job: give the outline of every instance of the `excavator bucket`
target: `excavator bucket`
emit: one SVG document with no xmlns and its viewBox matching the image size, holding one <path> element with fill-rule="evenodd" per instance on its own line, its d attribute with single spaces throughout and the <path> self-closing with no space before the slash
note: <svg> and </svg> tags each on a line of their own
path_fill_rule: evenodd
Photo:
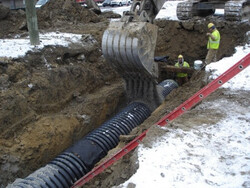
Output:
<svg viewBox="0 0 250 188">
<path fill-rule="evenodd" d="M 158 69 L 157 65 L 154 61 L 154 53 L 156 44 L 157 34 L 158 27 L 150 23 L 144 22 L 111 22 L 108 28 L 104 33 L 102 40 L 102 48 L 104 56 L 108 62 L 110 62 L 116 69 L 121 76 L 125 79 L 127 79 L 131 77 L 135 78 L 139 77 L 143 79 L 156 79 L 158 76 Z"/>
<path fill-rule="evenodd" d="M 116 22 L 111 22 L 107 30 L 104 32 L 102 40 L 102 50 L 106 61 L 112 65 L 123 78 L 126 83 L 126 90 L 128 101 L 138 101 L 146 103 L 152 108 L 152 110 L 162 102 L 163 98 L 161 94 L 162 87 L 157 86 L 158 70 L 158 64 L 154 62 L 154 53 L 156 45 L 158 27 L 152 23 L 158 13 L 165 1 L 166 0 L 144 0 L 142 1 L 134 0 L 130 12 L 124 12 L 124 14 L 120 21 Z M 139 9 L 135 8 L 139 5 Z"/>
</svg>

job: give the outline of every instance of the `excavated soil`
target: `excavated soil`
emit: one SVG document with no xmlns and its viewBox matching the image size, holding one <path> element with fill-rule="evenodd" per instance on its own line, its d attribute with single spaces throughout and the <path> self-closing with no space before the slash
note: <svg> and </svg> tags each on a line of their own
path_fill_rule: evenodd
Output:
<svg viewBox="0 0 250 188">
<path fill-rule="evenodd" d="M 104 31 L 108 26 L 110 18 L 116 18 L 120 16 L 111 12 L 97 14 L 76 4 L 71 0 L 52 0 L 37 12 L 40 31 L 47 32 L 52 31 L 82 34 L 82 42 L 87 45 L 73 44 L 69 47 L 49 46 L 35 52 L 29 52 L 25 57 L 12 59 L 8 58 L 0 58 L 0 168 L 0 185 L 4 186 L 19 177 L 23 178 L 47 163 L 68 147 L 111 117 L 126 104 L 124 82 L 110 65 L 103 58 L 101 50 L 101 38 Z M 156 23 L 159 27 L 156 51 L 156 56 L 169 55 L 168 64 L 173 65 L 178 54 L 182 54 L 192 67 L 194 60 L 199 59 L 204 60 L 206 53 L 206 25 L 211 21 L 215 23 L 221 33 L 222 39 L 218 57 L 219 59 L 232 54 L 236 46 L 245 43 L 247 39 L 245 35 L 249 28 L 249 23 L 227 22 L 221 17 L 211 17 L 204 19 L 195 19 L 183 22 L 177 21 L 157 20 Z M 110 154 L 119 149 L 131 139 L 152 125 L 163 116 L 183 102 L 204 86 L 207 82 L 205 72 L 201 72 L 190 79 L 190 82 L 174 90 L 143 124 L 131 132 L 130 136 L 121 137 L 121 143 Z M 132 152 L 89 183 L 87 187 L 109 187 L 121 183 L 134 173 L 137 168 L 137 159 L 136 152 Z M 25 12 L 21 10 L 15 11 L 4 11 L 0 4 L 0 12 L 5 13 L 0 15 L 0 38 L 12 38 L 16 35 L 23 36 L 28 36 L 25 18 Z M 166 63 L 159 63 L 160 71 L 159 82 L 168 78 L 174 78 L 173 74 L 168 72 L 161 67 Z M 218 95 L 222 95 L 224 90 L 220 90 L 207 100 L 211 100 Z M 214 113 L 214 116 L 220 118 L 221 114 Z M 44 65 L 50 64 L 49 68 Z M 32 87 L 27 86 L 32 83 Z M 119 169 L 123 169 L 122 174 Z"/>
</svg>

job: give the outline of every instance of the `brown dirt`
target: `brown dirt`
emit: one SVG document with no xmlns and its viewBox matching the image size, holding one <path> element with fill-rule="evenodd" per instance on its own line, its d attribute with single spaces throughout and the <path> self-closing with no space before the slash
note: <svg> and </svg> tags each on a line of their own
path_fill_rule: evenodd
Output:
<svg viewBox="0 0 250 188">
<path fill-rule="evenodd" d="M 73 3 L 68 4 L 63 0 L 51 1 L 37 12 L 40 31 L 57 31 L 81 34 L 91 34 L 97 43 L 91 42 L 89 35 L 83 35 L 83 43 L 89 44 L 84 46 L 74 45 L 70 47 L 49 46 L 37 52 L 29 52 L 25 57 L 16 59 L 0 58 L 0 65 L 0 158 L 0 184 L 4 186 L 19 177 L 23 178 L 48 162 L 73 143 L 98 126 L 113 115 L 126 101 L 124 94 L 124 83 L 114 70 L 105 61 L 101 52 L 101 37 L 109 22 L 108 18 L 118 16 L 110 12 L 98 15 L 87 9 Z M 219 58 L 230 55 L 234 52 L 234 47 L 245 42 L 245 34 L 249 27 L 249 23 L 236 23 L 226 22 L 222 19 L 215 19 L 211 17 L 200 21 L 195 20 L 183 22 L 160 20 L 156 22 L 159 27 L 156 55 L 170 55 L 169 64 L 173 64 L 178 54 L 182 53 L 190 64 L 197 59 L 204 59 L 206 54 L 206 24 L 211 21 L 215 22 L 222 35 L 222 41 L 219 53 Z M 161 106 L 138 128 L 132 131 L 131 135 L 137 135 L 152 125 L 164 115 L 183 102 L 207 83 L 206 77 L 202 71 L 196 78 L 192 78 L 190 82 L 172 92 Z M 88 185 L 88 187 L 109 187 L 113 185 L 117 185 L 133 174 L 137 167 L 131 157 L 136 161 L 136 153 L 131 153 L 103 173 Z M 24 11 L 10 11 L 6 17 L 0 20 L 0 38 L 11 38 L 16 34 L 27 36 L 27 31 Z M 162 69 L 159 81 L 170 78 L 174 76 Z M 116 149 L 109 152 L 113 153 L 127 142 L 121 142 Z M 46 61 L 52 66 L 49 70 L 45 65 Z M 27 87 L 30 83 L 34 84 L 32 88 Z M 121 174 L 117 169 L 126 170 Z M 160 67 L 164 64 L 159 62 Z M 85 58 L 81 58 L 83 54 Z"/>
</svg>

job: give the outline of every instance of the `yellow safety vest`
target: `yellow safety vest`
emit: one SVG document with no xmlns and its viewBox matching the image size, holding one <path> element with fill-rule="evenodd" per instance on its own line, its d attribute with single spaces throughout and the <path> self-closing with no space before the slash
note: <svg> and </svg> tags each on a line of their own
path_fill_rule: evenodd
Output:
<svg viewBox="0 0 250 188">
<path fill-rule="evenodd" d="M 186 73 L 177 73 L 177 77 L 186 77 L 189 75 Z M 188 63 L 184 61 L 182 67 L 190 68 L 188 67 L 190 67 Z M 180 67 L 180 65 L 178 61 L 175 65 L 176 67 Z"/>
<path fill-rule="evenodd" d="M 215 38 L 215 40 L 212 40 L 212 39 L 210 36 L 207 44 L 207 49 L 218 49 L 220 44 L 220 34 L 218 30 L 216 28 L 212 33 L 212 34 Z"/>
</svg>

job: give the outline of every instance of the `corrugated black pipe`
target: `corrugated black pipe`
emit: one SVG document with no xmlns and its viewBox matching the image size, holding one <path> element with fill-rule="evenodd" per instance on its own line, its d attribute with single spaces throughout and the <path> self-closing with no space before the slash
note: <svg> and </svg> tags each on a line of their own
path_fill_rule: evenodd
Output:
<svg viewBox="0 0 250 188">
<path fill-rule="evenodd" d="M 173 89 L 178 88 L 178 85 L 176 81 L 169 79 L 163 81 L 158 85 L 162 87 L 163 87 L 162 94 L 164 97 L 165 98 Z"/>
<path fill-rule="evenodd" d="M 107 154 L 109 150 L 115 147 L 119 142 L 119 136 L 129 134 L 132 129 L 139 125 L 150 116 L 151 112 L 149 107 L 142 103 L 138 102 L 134 102 L 129 105 L 111 119 L 102 124 L 101 126 L 90 133 L 71 147 L 67 149 L 48 164 L 23 179 L 18 179 L 12 184 L 7 186 L 7 188 L 15 187 L 26 188 L 36 188 L 40 187 L 45 188 L 66 188 L 70 187 L 80 178 L 89 172 L 94 166 L 100 160 Z M 166 80 L 159 84 L 163 89 L 162 94 L 164 97 L 178 86 L 173 80 Z"/>
<path fill-rule="evenodd" d="M 108 151 L 115 147 L 119 142 L 119 135 L 127 135 L 134 128 L 142 123 L 151 113 L 150 109 L 146 105 L 142 103 L 134 102 L 129 105 L 111 119 L 106 122 L 96 129 L 90 133 L 81 140 L 65 151 L 71 153 L 75 153 L 83 161 L 85 165 L 88 169 L 92 169 L 94 165 L 108 153 Z M 88 145 L 86 148 L 86 144 Z"/>
</svg>

